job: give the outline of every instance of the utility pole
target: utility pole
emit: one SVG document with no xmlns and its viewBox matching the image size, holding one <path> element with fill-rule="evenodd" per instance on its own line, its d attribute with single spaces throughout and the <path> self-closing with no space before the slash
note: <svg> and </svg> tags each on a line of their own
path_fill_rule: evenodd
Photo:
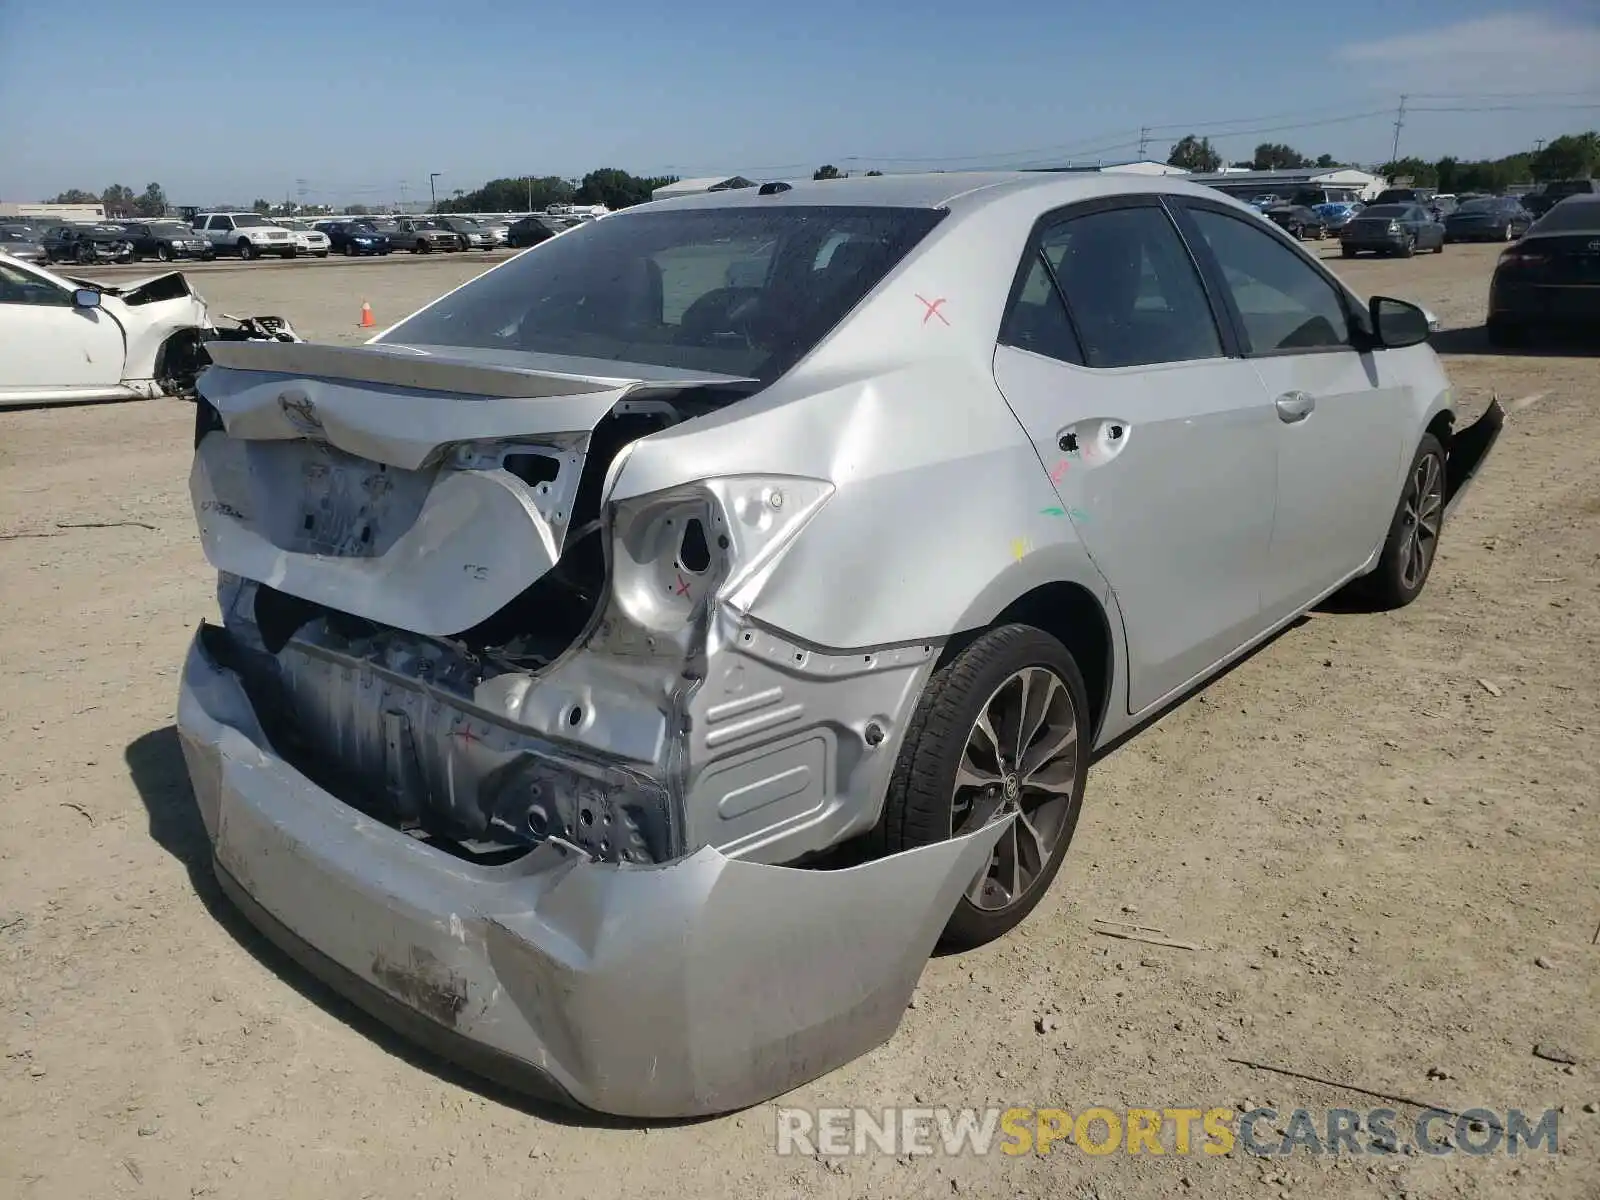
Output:
<svg viewBox="0 0 1600 1200">
<path fill-rule="evenodd" d="M 435 187 L 435 181 L 443 172 L 431 172 L 429 176 L 431 204 L 430 212 L 437 212 L 437 201 Z"/>
<path fill-rule="evenodd" d="M 408 181 L 400 180 L 399 185 L 400 202 L 399 206 L 402 213 L 406 212 Z"/>
<path fill-rule="evenodd" d="M 1406 105 L 1408 97 L 1405 93 L 1400 95 L 1396 119 L 1394 123 L 1394 135 L 1391 154 L 1391 162 L 1397 162 L 1401 131 L 1404 124 Z"/>
<path fill-rule="evenodd" d="M 1541 137 L 1536 139 L 1536 153 L 1541 152 L 1545 143 L 1545 139 Z"/>
<path fill-rule="evenodd" d="M 1147 148 L 1150 135 L 1150 129 L 1146 126 L 1141 126 L 1140 130 L 1139 149 L 1139 156 L 1142 161 L 1147 155 Z"/>
</svg>

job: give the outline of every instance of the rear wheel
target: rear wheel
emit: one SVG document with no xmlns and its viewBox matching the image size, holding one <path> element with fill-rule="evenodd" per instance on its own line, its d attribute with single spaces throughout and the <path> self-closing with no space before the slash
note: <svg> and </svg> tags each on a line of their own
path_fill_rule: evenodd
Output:
<svg viewBox="0 0 1600 1200">
<path fill-rule="evenodd" d="M 930 679 L 911 721 L 890 782 L 880 828 L 885 848 L 892 853 L 973 833 L 1001 814 L 1015 814 L 988 862 L 963 894 L 943 933 L 943 944 L 959 948 L 976 946 L 1002 936 L 1026 917 L 1042 898 L 1063 861 L 1078 819 L 1086 777 L 1090 734 L 1087 697 L 1080 671 L 1068 649 L 1038 628 L 1013 623 L 984 633 Z"/>
<path fill-rule="evenodd" d="M 1433 434 L 1424 434 L 1405 482 L 1376 570 L 1359 582 L 1357 590 L 1375 609 L 1392 609 L 1407 606 L 1421 593 L 1433 566 L 1444 513 L 1446 472 L 1444 448 Z"/>
<path fill-rule="evenodd" d="M 347 241 L 344 246 L 344 254 L 349 257 L 354 257 L 358 253 L 354 241 Z"/>
<path fill-rule="evenodd" d="M 1345 258 L 1355 258 L 1357 254 L 1357 250 L 1350 246 L 1341 246 L 1341 255 Z"/>
</svg>

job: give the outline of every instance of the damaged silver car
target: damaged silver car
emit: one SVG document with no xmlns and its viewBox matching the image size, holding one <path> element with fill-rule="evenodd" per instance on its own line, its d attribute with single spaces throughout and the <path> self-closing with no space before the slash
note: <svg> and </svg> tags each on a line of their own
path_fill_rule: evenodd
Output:
<svg viewBox="0 0 1600 1200">
<path fill-rule="evenodd" d="M 201 627 L 184 668 L 178 727 L 221 884 L 253 921 L 313 971 L 390 1023 L 485 1074 L 592 1109 L 644 1118 L 712 1113 L 760 1102 L 846 1062 L 890 1036 L 935 942 L 969 947 L 1005 933 L 1039 902 L 1070 847 L 1092 751 L 1119 739 L 1335 590 L 1352 587 L 1378 607 L 1410 603 L 1429 576 L 1443 520 L 1496 439 L 1500 407 L 1462 430 L 1421 309 L 1394 299 L 1361 301 L 1283 233 L 1216 192 L 1164 178 L 1032 174 L 879 178 L 753 188 L 645 205 L 548 241 L 453 291 L 361 347 L 219 342 L 200 381 L 191 492 L 223 619 Z"/>
</svg>

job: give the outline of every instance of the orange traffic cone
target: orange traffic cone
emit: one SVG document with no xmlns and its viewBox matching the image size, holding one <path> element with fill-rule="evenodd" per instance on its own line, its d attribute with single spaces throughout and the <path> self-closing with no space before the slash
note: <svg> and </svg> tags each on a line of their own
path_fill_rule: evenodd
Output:
<svg viewBox="0 0 1600 1200">
<path fill-rule="evenodd" d="M 374 327 L 375 321 L 370 304 L 364 300 L 361 307 L 359 326 L 363 328 Z"/>
</svg>

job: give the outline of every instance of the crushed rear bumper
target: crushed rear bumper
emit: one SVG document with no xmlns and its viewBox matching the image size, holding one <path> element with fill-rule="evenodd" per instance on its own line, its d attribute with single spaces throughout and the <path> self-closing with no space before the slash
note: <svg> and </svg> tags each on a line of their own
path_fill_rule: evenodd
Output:
<svg viewBox="0 0 1600 1200">
<path fill-rule="evenodd" d="M 618 866 L 589 862 L 547 844 L 507 866 L 482 866 L 450 856 L 356 811 L 297 772 L 271 749 L 237 676 L 214 660 L 198 634 L 186 660 L 177 716 L 183 749 L 221 884 L 250 920 L 314 974 L 398 1031 L 478 1073 L 530 1093 L 608 1113 L 648 1119 L 718 1113 L 762 1102 L 841 1065 L 887 1039 L 895 1030 L 929 953 L 964 888 L 988 861 L 1004 821 L 962 838 L 838 870 L 810 870 L 743 862 L 708 847 L 666 865 Z"/>
<path fill-rule="evenodd" d="M 1445 517 L 1449 516 L 1476 475 L 1479 468 L 1492 449 L 1504 425 L 1505 410 L 1496 396 L 1482 415 L 1471 425 L 1454 433 L 1447 452 Z"/>
</svg>

